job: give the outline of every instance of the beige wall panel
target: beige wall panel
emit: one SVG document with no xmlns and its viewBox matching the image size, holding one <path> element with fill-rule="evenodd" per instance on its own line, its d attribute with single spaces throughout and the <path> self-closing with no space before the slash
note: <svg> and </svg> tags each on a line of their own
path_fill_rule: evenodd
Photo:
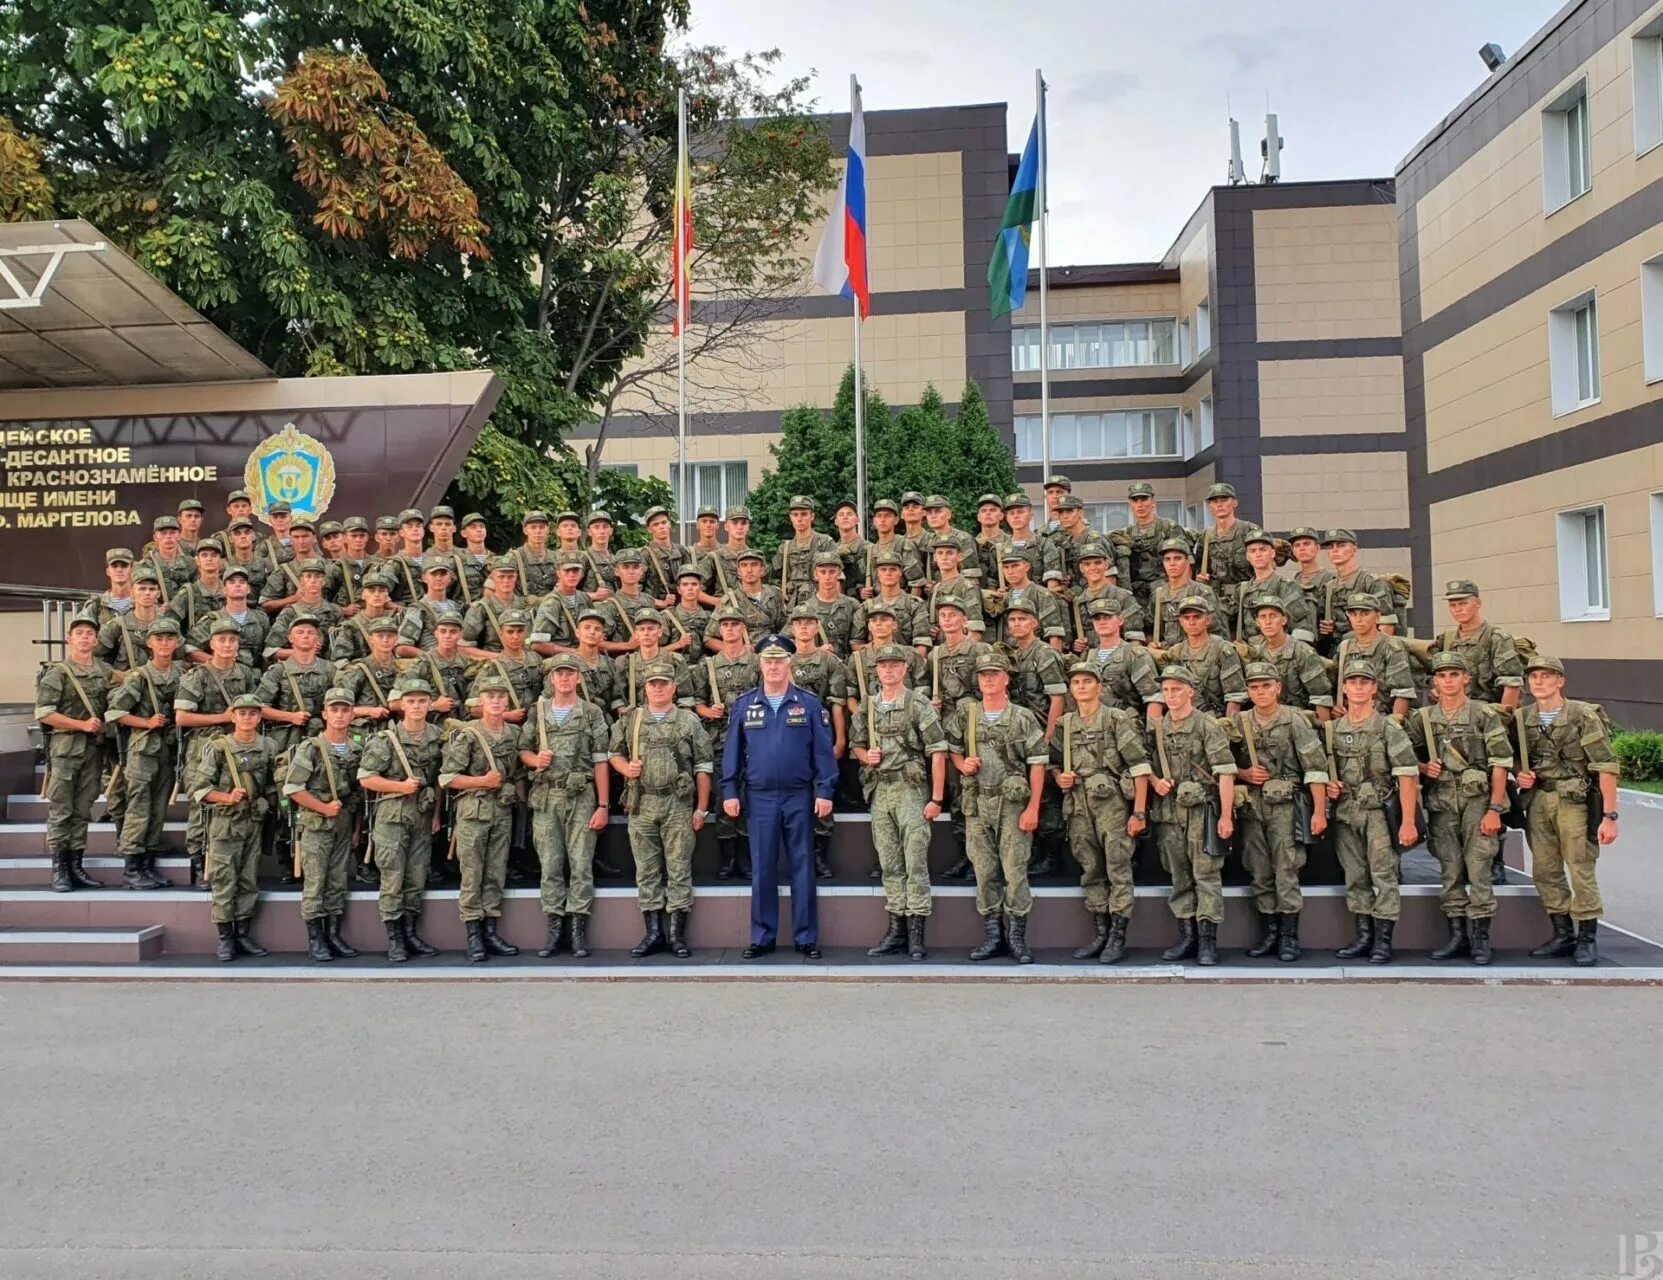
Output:
<svg viewBox="0 0 1663 1280">
<path fill-rule="evenodd" d="M 1456 576 L 1473 577 L 1483 590 L 1488 618 L 1533 639 L 1543 651 L 1571 658 L 1653 658 L 1663 649 L 1663 621 L 1654 616 L 1650 519 L 1650 495 L 1663 487 L 1663 444 L 1604 459 L 1434 505 L 1430 512 L 1434 583 Z M 1612 614 L 1610 622 L 1560 622 L 1557 515 L 1562 510 L 1604 503 L 1607 528 Z"/>
<path fill-rule="evenodd" d="M 1178 265 L 1180 272 L 1178 307 L 1178 318 L 1189 318 L 1193 324 L 1194 309 L 1198 303 L 1208 299 L 1210 287 L 1209 270 L 1212 257 L 1211 228 L 1203 221 L 1178 253 Z"/>
<path fill-rule="evenodd" d="M 1663 225 L 1658 225 L 1426 352 L 1424 356 L 1428 466 L 1433 471 L 1659 398 L 1660 386 L 1646 386 L 1640 326 L 1639 269 L 1642 262 L 1663 252 Z M 1601 400 L 1585 409 L 1559 417 L 1552 414 L 1550 394 L 1548 312 L 1591 288 L 1595 290 L 1599 333 Z"/>
<path fill-rule="evenodd" d="M 1260 423 L 1262 436 L 1338 435 L 1401 432 L 1405 429 L 1402 358 L 1392 357 L 1259 361 Z"/>
<path fill-rule="evenodd" d="M 1179 304 L 1179 287 L 1176 282 L 1113 286 L 1058 287 L 1054 280 L 1048 296 L 1049 319 L 1053 323 L 1079 321 L 1177 317 Z M 1038 297 L 1036 288 L 1030 292 L 1023 308 L 1011 317 L 1016 325 L 1038 325 Z"/>
<path fill-rule="evenodd" d="M 1215 481 L 1216 474 L 1214 465 L 1208 465 L 1186 478 L 1184 494 L 1186 505 L 1194 505 L 1202 514 L 1202 521 L 1206 519 L 1205 496 L 1206 492 Z"/>
<path fill-rule="evenodd" d="M 1635 157 L 1632 114 L 1632 34 L 1663 12 L 1663 4 L 1656 4 L 1576 71 L 1564 78 L 1507 128 L 1423 197 L 1416 208 L 1422 316 L 1431 316 L 1663 175 L 1663 147 Z M 1591 190 L 1551 214 L 1543 214 L 1541 108 L 1584 76 L 1588 83 Z"/>
<path fill-rule="evenodd" d="M 33 707 L 35 696 L 34 684 L 40 656 L 47 652 L 36 643 L 44 637 L 41 616 L 37 608 L 34 612 L 0 613 L 0 651 L 15 656 L 15 660 L 0 664 L 0 703 L 18 703 Z"/>
<path fill-rule="evenodd" d="M 1409 525 L 1406 455 L 1398 451 L 1351 454 L 1313 454 L 1264 457 L 1260 459 L 1265 522 L 1272 530 L 1284 530 L 1299 525 L 1360 528 L 1403 528 Z"/>
<path fill-rule="evenodd" d="M 1257 332 L 1260 342 L 1397 336 L 1401 327 L 1396 211 L 1390 204 L 1253 211 Z"/>
</svg>

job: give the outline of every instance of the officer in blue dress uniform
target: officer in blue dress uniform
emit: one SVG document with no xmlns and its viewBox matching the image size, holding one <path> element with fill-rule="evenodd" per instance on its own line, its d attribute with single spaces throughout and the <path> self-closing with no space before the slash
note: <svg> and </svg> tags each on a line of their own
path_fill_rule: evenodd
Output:
<svg viewBox="0 0 1663 1280">
<path fill-rule="evenodd" d="M 741 954 L 749 959 L 775 951 L 779 911 L 778 890 L 779 862 L 782 852 L 789 861 L 794 942 L 805 958 L 819 959 L 813 842 L 815 818 L 829 816 L 838 775 L 829 713 L 817 697 L 791 683 L 792 641 L 781 635 L 769 635 L 758 643 L 762 684 L 738 697 L 731 713 L 720 782 L 724 809 L 729 817 L 739 817 L 742 801 L 747 817 L 752 858 L 751 944 Z"/>
</svg>

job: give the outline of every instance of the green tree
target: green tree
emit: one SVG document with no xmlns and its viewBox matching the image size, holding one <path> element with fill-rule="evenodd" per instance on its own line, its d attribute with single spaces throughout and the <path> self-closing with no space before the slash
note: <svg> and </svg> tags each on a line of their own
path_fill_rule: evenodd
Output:
<svg viewBox="0 0 1663 1280">
<path fill-rule="evenodd" d="M 831 173 L 822 133 L 808 128 L 800 80 L 769 90 L 770 55 L 734 58 L 710 48 L 672 57 L 665 44 L 687 24 L 688 0 L 482 0 L 466 5 L 410 5 L 398 0 L 15 0 L 0 7 L 0 118 L 0 216 L 85 216 L 245 347 L 283 375 L 409 372 L 491 367 L 506 386 L 471 471 L 517 477 L 517 487 L 457 486 L 457 496 L 510 521 L 531 494 L 578 481 L 570 495 L 588 499 L 599 480 L 573 471 L 563 441 L 573 425 L 590 420 L 645 343 L 665 294 L 662 239 L 635 233 L 667 222 L 677 88 L 688 86 L 697 130 L 729 141 L 706 157 L 712 264 L 740 286 L 766 272 L 764 246 L 794 240 Z M 742 115 L 777 117 L 753 128 Z"/>
</svg>

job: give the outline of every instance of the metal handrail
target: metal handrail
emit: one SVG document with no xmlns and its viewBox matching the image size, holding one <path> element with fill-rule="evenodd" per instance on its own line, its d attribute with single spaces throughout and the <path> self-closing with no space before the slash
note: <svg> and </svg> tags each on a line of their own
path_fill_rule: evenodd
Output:
<svg viewBox="0 0 1663 1280">
<path fill-rule="evenodd" d="M 96 596 L 100 592 L 77 588 L 54 586 L 43 586 L 0 582 L 0 599 L 9 598 L 39 600 L 59 600 L 68 599 L 83 602 Z"/>
<path fill-rule="evenodd" d="M 0 599 L 35 600 L 40 602 L 42 631 L 40 637 L 32 642 L 45 650 L 43 662 L 49 662 L 63 658 L 67 653 L 67 632 L 70 624 L 88 600 L 95 598 L 99 593 L 79 588 L 55 587 L 0 582 Z"/>
</svg>

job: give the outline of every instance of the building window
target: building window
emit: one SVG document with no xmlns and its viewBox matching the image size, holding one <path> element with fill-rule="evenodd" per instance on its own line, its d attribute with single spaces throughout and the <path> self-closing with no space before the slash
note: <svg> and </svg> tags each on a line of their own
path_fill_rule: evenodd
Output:
<svg viewBox="0 0 1663 1280">
<path fill-rule="evenodd" d="M 1632 40 L 1634 138 L 1636 156 L 1640 155 L 1663 143 L 1663 17 L 1645 26 Z"/>
<path fill-rule="evenodd" d="M 690 494 L 683 496 L 680 484 L 679 468 L 673 462 L 670 466 L 670 487 L 685 521 L 693 520 L 699 506 L 712 506 L 725 515 L 728 506 L 743 504 L 748 492 L 748 464 L 742 461 L 729 462 L 696 463 L 691 465 L 692 489 Z"/>
<path fill-rule="evenodd" d="M 1600 394 L 1599 351 L 1596 298 L 1591 290 L 1553 310 L 1549 315 L 1550 371 L 1552 412 L 1556 416 L 1572 413 L 1599 401 Z"/>
<path fill-rule="evenodd" d="M 1170 365 L 1176 363 L 1175 321 L 1168 318 L 1107 323 L 1049 326 L 1050 370 Z M 1037 372 L 1040 368 L 1039 328 L 1035 327 L 1012 328 L 1012 372 Z"/>
<path fill-rule="evenodd" d="M 1178 457 L 1177 409 L 1155 409 L 1093 413 L 1051 413 L 1050 461 L 1109 460 L 1128 458 Z M 1017 460 L 1023 462 L 1042 462 L 1039 415 L 1017 415 L 1014 420 Z"/>
<path fill-rule="evenodd" d="M 1186 368 L 1195 359 L 1192 338 L 1190 321 L 1186 318 L 1179 321 L 1177 327 L 1178 334 L 1177 339 L 1179 363 Z"/>
<path fill-rule="evenodd" d="M 604 463 L 599 469 L 604 472 L 611 472 L 635 478 L 639 477 L 639 468 L 638 464 L 627 463 L 619 464 Z"/>
<path fill-rule="evenodd" d="M 1213 400 L 1209 395 L 1201 401 L 1199 407 L 1198 452 L 1207 449 L 1214 444 Z"/>
<path fill-rule="evenodd" d="M 1099 532 L 1108 533 L 1128 527 L 1131 523 L 1129 502 L 1087 502 L 1084 507 L 1084 513 L 1087 524 Z M 1181 500 L 1157 499 L 1156 512 L 1158 518 L 1170 519 L 1182 525 L 1185 517 L 1185 509 Z"/>
<path fill-rule="evenodd" d="M 1210 349 L 1210 304 L 1204 300 L 1196 306 L 1194 328 L 1197 358 Z"/>
<path fill-rule="evenodd" d="M 1557 518 L 1557 540 L 1561 618 L 1565 621 L 1587 621 L 1608 620 L 1610 616 L 1609 581 L 1605 516 L 1603 505 L 1558 513 Z"/>
<path fill-rule="evenodd" d="M 1590 136 L 1586 82 L 1578 82 L 1543 112 L 1543 138 L 1544 212 L 1551 213 L 1587 191 L 1591 187 Z"/>
<path fill-rule="evenodd" d="M 1195 415 L 1194 410 L 1182 410 L 1180 421 L 1180 434 L 1183 456 L 1187 459 L 1193 457 L 1198 450 Z"/>
<path fill-rule="evenodd" d="M 1663 379 L 1663 255 L 1641 265 L 1641 292 L 1643 365 L 1645 382 L 1650 383 Z"/>
</svg>

